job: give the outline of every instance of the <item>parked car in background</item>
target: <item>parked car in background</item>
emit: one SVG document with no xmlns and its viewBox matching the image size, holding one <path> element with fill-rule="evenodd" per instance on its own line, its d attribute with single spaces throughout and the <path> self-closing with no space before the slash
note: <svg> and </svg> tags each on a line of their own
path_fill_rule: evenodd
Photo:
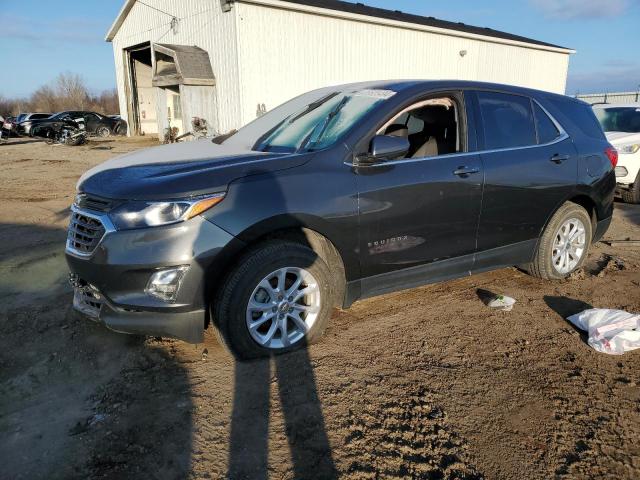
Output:
<svg viewBox="0 0 640 480">
<path fill-rule="evenodd" d="M 15 125 L 16 117 L 12 116 L 6 116 L 0 123 L 0 131 L 1 129 L 3 139 L 7 139 L 11 136 L 16 135 L 15 130 Z"/>
<path fill-rule="evenodd" d="M 565 96 L 505 85 L 458 81 L 389 81 L 345 85 L 312 91 L 275 108 L 217 144 L 205 141 L 168 145 L 135 152 L 104 162 L 81 176 L 72 211 L 66 247 L 76 309 L 120 332 L 176 337 L 200 343 L 209 317 L 224 344 L 243 359 L 291 350 L 320 338 L 335 306 L 346 308 L 358 299 L 517 264 L 535 276 L 550 280 L 564 279 L 583 264 L 592 243 L 603 237 L 612 219 L 617 153 L 609 144 L 589 104 Z"/>
<path fill-rule="evenodd" d="M 593 107 L 596 115 L 602 126 L 608 139 L 617 150 L 620 156 L 615 170 L 617 183 L 617 192 L 626 203 L 640 203 L 640 103 L 631 103 L 629 104 L 607 104 L 597 105 Z"/>
<path fill-rule="evenodd" d="M 17 135 L 29 135 L 31 128 L 33 120 L 40 120 L 49 118 L 53 113 L 25 113 L 19 115 L 16 119 L 15 123 L 14 130 Z"/>
<path fill-rule="evenodd" d="M 64 111 L 56 114 L 46 119 L 34 120 L 31 123 L 31 136 L 36 135 L 33 131 L 33 128 L 37 128 L 39 132 L 37 135 L 42 136 L 42 132 L 50 128 L 54 124 L 61 122 L 74 122 L 80 129 L 84 129 L 88 134 L 103 137 L 107 137 L 111 135 L 122 135 L 126 134 L 126 122 L 120 119 L 113 119 L 95 112 L 83 111 Z"/>
</svg>

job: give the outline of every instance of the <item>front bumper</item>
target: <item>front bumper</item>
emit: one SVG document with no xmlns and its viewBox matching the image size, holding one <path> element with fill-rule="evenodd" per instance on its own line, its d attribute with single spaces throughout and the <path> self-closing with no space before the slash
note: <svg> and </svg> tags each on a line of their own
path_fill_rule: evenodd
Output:
<svg viewBox="0 0 640 480">
<path fill-rule="evenodd" d="M 188 221 L 171 225 L 133 230 L 114 231 L 109 228 L 90 255 L 80 255 L 71 248 L 67 247 L 66 256 L 75 290 L 74 306 L 78 311 L 103 323 L 109 328 L 118 332 L 160 336 L 176 337 L 192 343 L 197 343 L 203 340 L 207 303 L 206 298 L 211 277 L 226 264 L 225 258 L 241 246 L 241 242 L 203 217 L 196 217 Z M 145 293 L 148 280 L 156 270 L 178 266 L 188 266 L 174 302 L 168 303 Z"/>
</svg>

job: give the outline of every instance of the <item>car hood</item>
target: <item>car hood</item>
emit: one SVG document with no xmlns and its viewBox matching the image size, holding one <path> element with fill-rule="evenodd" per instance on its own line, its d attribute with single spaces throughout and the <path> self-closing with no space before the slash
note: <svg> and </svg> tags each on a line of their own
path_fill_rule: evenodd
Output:
<svg viewBox="0 0 640 480">
<path fill-rule="evenodd" d="M 137 151 L 111 159 L 86 172 L 79 180 L 77 186 L 79 191 L 110 199 L 133 200 L 158 200 L 184 198 L 223 191 L 235 179 L 250 175 L 276 171 L 301 165 L 310 159 L 308 154 L 291 154 L 258 152 L 235 146 L 217 145 L 208 140 L 201 140 L 160 146 Z"/>
<path fill-rule="evenodd" d="M 610 143 L 615 146 L 618 145 L 625 145 L 630 143 L 639 142 L 640 144 L 640 133 L 618 132 L 605 132 L 606 136 Z"/>
</svg>

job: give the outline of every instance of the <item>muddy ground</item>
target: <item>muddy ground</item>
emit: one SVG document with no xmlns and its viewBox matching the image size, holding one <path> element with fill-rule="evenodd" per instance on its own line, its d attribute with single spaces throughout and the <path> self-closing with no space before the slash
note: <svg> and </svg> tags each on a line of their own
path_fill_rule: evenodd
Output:
<svg viewBox="0 0 640 480">
<path fill-rule="evenodd" d="M 640 478 L 640 350 L 614 357 L 595 352 L 563 317 L 591 306 L 640 311 L 640 252 L 638 247 L 612 248 L 601 242 L 592 249 L 586 271 L 558 284 L 539 280 L 511 268 L 358 302 L 347 312 L 335 312 L 324 340 L 309 349 L 268 361 L 237 364 L 208 331 L 204 345 L 119 335 L 73 314 L 63 252 L 67 218 L 76 180 L 84 170 L 114 155 L 153 144 L 149 138 L 98 141 L 76 148 L 15 140 L 0 147 L 0 477 L 8 479 L 103 478 L 346 478 L 361 479 L 390 478 L 463 479 Z M 640 207 L 617 203 L 613 224 L 605 239 L 640 239 Z M 518 299 L 513 312 L 490 311 L 478 298 L 477 289 L 508 294 Z"/>
</svg>

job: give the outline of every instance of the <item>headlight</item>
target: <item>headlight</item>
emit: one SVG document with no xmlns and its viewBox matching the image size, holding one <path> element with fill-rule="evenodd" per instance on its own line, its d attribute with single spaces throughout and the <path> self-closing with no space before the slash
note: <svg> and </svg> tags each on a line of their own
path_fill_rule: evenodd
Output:
<svg viewBox="0 0 640 480">
<path fill-rule="evenodd" d="M 628 144 L 630 145 L 619 146 L 621 147 L 616 147 L 617 150 L 622 154 L 634 154 L 640 150 L 640 144 Z"/>
<path fill-rule="evenodd" d="M 163 225 L 175 223 L 187 220 L 200 214 L 222 201 L 225 195 L 224 193 L 211 195 L 187 200 L 163 201 L 156 202 L 148 201 L 134 201 L 128 202 L 110 212 L 109 216 L 117 229 L 121 230 Z"/>
</svg>

